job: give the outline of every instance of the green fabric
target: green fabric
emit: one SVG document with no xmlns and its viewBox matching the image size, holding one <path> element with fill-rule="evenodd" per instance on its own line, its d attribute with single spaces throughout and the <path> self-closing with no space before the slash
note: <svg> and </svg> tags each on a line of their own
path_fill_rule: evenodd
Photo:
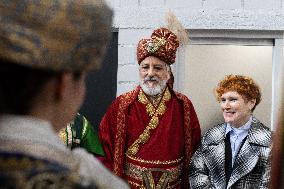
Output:
<svg viewBox="0 0 284 189">
<path fill-rule="evenodd" d="M 96 154 L 103 156 L 105 155 L 104 151 L 99 139 L 98 134 L 98 133 L 94 131 L 93 127 L 90 123 L 90 122 L 86 120 L 86 118 L 85 117 L 84 126 L 86 130 L 84 133 L 80 146 L 86 149 L 88 152 Z"/>
<path fill-rule="evenodd" d="M 70 125 L 72 129 L 72 144 L 71 148 L 81 147 L 85 149 L 90 153 L 97 155 L 104 156 L 105 154 L 103 150 L 103 148 L 99 139 L 98 134 L 94 129 L 90 122 L 82 115 L 81 114 L 77 114 L 76 118 L 74 120 Z M 69 137 L 71 136 L 66 136 Z"/>
</svg>

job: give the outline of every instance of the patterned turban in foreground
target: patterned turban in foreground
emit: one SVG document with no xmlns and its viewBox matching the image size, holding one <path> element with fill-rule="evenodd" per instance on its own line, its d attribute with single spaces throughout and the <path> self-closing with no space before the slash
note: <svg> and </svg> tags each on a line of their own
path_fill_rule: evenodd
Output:
<svg viewBox="0 0 284 189">
<path fill-rule="evenodd" d="M 35 68 L 57 71 L 81 71 L 99 67 L 104 54 L 110 33 L 112 18 L 112 12 L 104 2 L 103 0 L 11 0 L 0 0 L 0 58 L 8 61 Z"/>
</svg>

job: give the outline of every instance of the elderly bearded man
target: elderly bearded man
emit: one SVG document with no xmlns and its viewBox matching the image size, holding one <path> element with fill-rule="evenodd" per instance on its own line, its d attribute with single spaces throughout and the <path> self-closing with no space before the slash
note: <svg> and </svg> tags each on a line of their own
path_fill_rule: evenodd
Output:
<svg viewBox="0 0 284 189">
<path fill-rule="evenodd" d="M 175 92 L 166 84 L 170 77 L 170 65 L 175 62 L 176 51 L 179 45 L 178 37 L 166 28 L 159 28 L 153 32 L 150 39 L 143 39 L 139 41 L 137 48 L 137 57 L 139 65 L 140 85 L 134 90 L 118 97 L 111 105 L 102 120 L 99 130 L 100 138 L 106 155 L 104 161 L 106 166 L 119 176 L 127 180 L 132 188 L 188 188 L 188 166 L 190 158 L 200 141 L 200 128 L 197 116 L 191 102 L 185 95 Z"/>
</svg>

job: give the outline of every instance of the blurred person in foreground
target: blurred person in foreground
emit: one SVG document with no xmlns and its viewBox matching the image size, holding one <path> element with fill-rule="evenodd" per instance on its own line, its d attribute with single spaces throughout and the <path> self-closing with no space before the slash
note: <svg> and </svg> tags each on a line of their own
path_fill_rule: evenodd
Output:
<svg viewBox="0 0 284 189">
<path fill-rule="evenodd" d="M 179 41 L 174 33 L 164 27 L 154 30 L 150 39 L 141 39 L 138 44 L 137 49 L 137 58 L 139 66 L 140 84 L 134 90 L 118 96 L 108 109 L 100 124 L 99 131 L 99 135 L 104 149 L 105 155 L 104 164 L 117 175 L 127 180 L 131 187 L 135 189 L 173 188 L 177 189 L 184 188 L 188 188 L 188 165 L 192 154 L 197 148 L 200 141 L 200 129 L 199 122 L 192 103 L 186 96 L 173 90 L 167 83 L 170 78 L 170 65 L 175 62 L 176 52 L 179 45 Z"/>
<path fill-rule="evenodd" d="M 189 177 L 191 188 L 197 189 L 206 188 L 237 188 L 241 189 L 256 188 L 268 188 L 270 180 L 271 158 L 271 132 L 269 128 L 264 125 L 252 115 L 254 110 L 261 100 L 261 92 L 258 86 L 250 77 L 238 75 L 229 75 L 220 81 L 216 89 L 216 96 L 221 108 L 225 122 L 215 126 L 207 131 L 202 138 L 201 145 L 193 156 L 190 167 L 190 177 Z"/>
<path fill-rule="evenodd" d="M 112 16 L 112 12 L 102 0 L 83 0 L 79 1 L 63 0 L 36 1 L 32 0 L 21 1 L 17 0 L 8 1 L 0 1 L 0 157 L 0 180 L 5 181 L 6 187 L 13 186 L 23 188 L 65 188 L 72 179 L 69 175 L 77 175 L 77 183 L 82 186 L 90 186 L 98 188 L 129 188 L 124 182 L 109 171 L 97 160 L 83 149 L 78 149 L 70 151 L 60 140 L 56 132 L 73 119 L 83 101 L 85 92 L 85 74 L 92 68 L 98 68 L 103 57 L 110 33 Z M 18 182 L 13 183 L 14 179 Z"/>
</svg>

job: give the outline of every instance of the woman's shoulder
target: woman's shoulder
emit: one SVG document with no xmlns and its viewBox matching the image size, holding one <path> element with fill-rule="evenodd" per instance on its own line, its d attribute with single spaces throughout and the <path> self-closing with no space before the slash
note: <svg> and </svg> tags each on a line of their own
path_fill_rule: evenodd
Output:
<svg viewBox="0 0 284 189">
<path fill-rule="evenodd" d="M 258 119 L 254 118 L 253 117 L 252 125 L 248 134 L 248 136 L 250 140 L 250 142 L 252 142 L 261 145 L 270 147 L 272 140 L 272 132 L 270 128 L 266 126 L 261 122 Z"/>
<path fill-rule="evenodd" d="M 207 130 L 204 134 L 204 136 L 207 135 L 216 134 L 214 133 L 223 132 L 225 130 L 226 124 L 225 123 L 222 123 L 214 125 Z"/>
<path fill-rule="evenodd" d="M 217 144 L 224 139 L 225 133 L 225 125 L 226 127 L 225 123 L 221 123 L 221 124 L 214 125 L 214 126 L 210 128 L 203 134 L 202 141 L 205 144 Z"/>
</svg>

